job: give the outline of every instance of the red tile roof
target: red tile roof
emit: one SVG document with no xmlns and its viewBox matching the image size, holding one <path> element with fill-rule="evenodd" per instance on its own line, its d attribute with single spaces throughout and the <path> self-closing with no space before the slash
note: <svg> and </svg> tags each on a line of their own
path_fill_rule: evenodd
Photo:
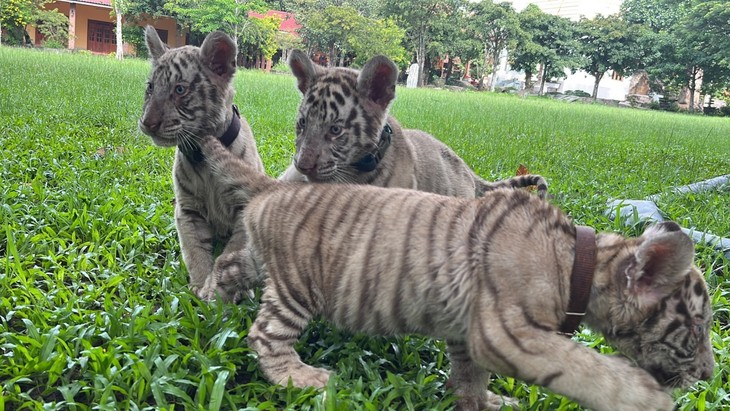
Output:
<svg viewBox="0 0 730 411">
<path fill-rule="evenodd" d="M 253 11 L 249 12 L 249 17 L 256 18 L 261 18 L 273 16 L 280 18 L 282 21 L 279 27 L 279 30 L 296 35 L 298 29 L 302 27 L 296 20 L 293 14 L 286 12 L 273 10 L 269 10 L 264 14 L 257 13 Z"/>
</svg>

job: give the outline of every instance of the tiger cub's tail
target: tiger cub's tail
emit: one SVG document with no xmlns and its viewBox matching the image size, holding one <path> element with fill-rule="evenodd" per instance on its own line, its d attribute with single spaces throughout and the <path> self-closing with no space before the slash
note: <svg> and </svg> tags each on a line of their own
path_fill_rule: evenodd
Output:
<svg viewBox="0 0 730 411">
<path fill-rule="evenodd" d="M 540 175 L 534 174 L 526 174 L 506 179 L 493 182 L 489 182 L 478 177 L 476 183 L 476 196 L 479 197 L 483 196 L 486 192 L 502 188 L 527 188 L 531 186 L 536 186 L 538 196 L 544 199 L 547 194 L 548 185 L 546 179 Z"/>
</svg>

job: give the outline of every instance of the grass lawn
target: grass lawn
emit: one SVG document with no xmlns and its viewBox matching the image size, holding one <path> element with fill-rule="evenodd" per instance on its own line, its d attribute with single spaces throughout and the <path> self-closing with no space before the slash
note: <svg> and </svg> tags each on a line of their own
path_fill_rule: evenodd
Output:
<svg viewBox="0 0 730 411">
<path fill-rule="evenodd" d="M 174 228 L 171 175 L 173 150 L 157 148 L 136 129 L 150 63 L 133 59 L 120 62 L 106 57 L 0 48 L 0 387 L 0 410 L 284 409 L 322 410 L 452 409 L 455 397 L 445 386 L 449 365 L 441 342 L 415 336 L 376 338 L 335 330 L 324 323 L 311 324 L 297 347 L 305 361 L 337 371 L 324 395 L 322 391 L 275 387 L 266 382 L 244 340 L 257 309 L 256 303 L 208 305 L 190 294 Z M 392 111 L 404 126 L 427 130 L 455 149 L 483 178 L 496 179 L 513 176 L 520 162 L 548 179 L 554 200 L 578 223 L 632 235 L 639 231 L 609 220 L 603 213 L 609 198 L 640 199 L 683 185 L 730 172 L 730 120 L 566 103 L 543 99 L 479 93 L 399 88 Z M 277 175 L 287 167 L 294 149 L 294 117 L 299 98 L 293 77 L 242 71 L 236 76 L 236 102 L 251 124 L 268 174 Z M 720 252 L 698 245 L 696 260 L 708 279 L 715 311 L 713 341 L 718 365 L 714 378 L 676 396 L 681 410 L 717 409 L 730 403 L 730 302 L 730 263 Z M 730 237 L 730 190 L 726 189 L 688 196 L 663 195 L 660 206 L 667 216 L 686 226 Z M 580 410 L 567 399 L 510 378 L 494 378 L 491 389 L 519 398 L 524 410 Z M 585 331 L 578 338 L 602 351 L 611 352 L 601 339 Z"/>
</svg>

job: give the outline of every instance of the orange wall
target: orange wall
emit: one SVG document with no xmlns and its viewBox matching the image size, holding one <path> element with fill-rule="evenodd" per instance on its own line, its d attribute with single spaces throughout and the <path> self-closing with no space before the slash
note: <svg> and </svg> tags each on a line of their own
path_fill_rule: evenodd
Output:
<svg viewBox="0 0 730 411">
<path fill-rule="evenodd" d="M 160 17 L 158 18 L 146 18 L 140 21 L 137 25 L 144 26 L 152 24 L 156 28 L 168 31 L 168 46 L 173 47 L 179 47 L 185 45 L 186 35 L 178 30 L 176 22 L 173 18 L 167 17 Z"/>
<path fill-rule="evenodd" d="M 107 22 L 114 24 L 117 22 L 113 16 L 111 8 L 98 7 L 76 4 L 75 44 L 73 49 L 82 50 L 87 50 L 88 30 L 88 21 L 93 20 Z M 175 20 L 168 17 L 161 17 L 153 19 L 147 18 L 137 24 L 144 26 L 148 24 L 153 24 L 156 28 L 168 31 L 168 45 L 171 47 L 177 47 L 185 45 L 185 34 L 179 32 Z M 45 5 L 46 9 L 51 10 L 56 9 L 68 17 L 70 10 L 70 4 L 66 2 L 53 2 Z M 30 25 L 27 30 L 33 43 L 35 42 L 36 29 Z M 125 44 L 125 52 L 133 52 L 133 47 Z"/>
</svg>

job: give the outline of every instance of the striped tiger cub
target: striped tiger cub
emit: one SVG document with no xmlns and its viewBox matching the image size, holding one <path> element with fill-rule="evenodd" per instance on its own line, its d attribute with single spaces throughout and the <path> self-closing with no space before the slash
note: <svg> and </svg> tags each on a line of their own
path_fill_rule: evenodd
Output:
<svg viewBox="0 0 730 411">
<path fill-rule="evenodd" d="M 323 387 L 330 377 L 330 371 L 303 363 L 293 345 L 313 317 L 320 316 L 348 330 L 385 335 L 416 333 L 446 340 L 451 364 L 450 382 L 459 398 L 457 405 L 460 410 L 498 409 L 501 403 L 516 404 L 486 390 L 491 371 L 547 387 L 595 410 L 672 410 L 673 401 L 667 390 L 687 386 L 712 376 L 714 361 L 709 336 L 712 312 L 705 280 L 693 263 L 694 245 L 674 222 L 650 226 L 638 239 L 577 228 L 557 207 L 521 190 L 494 190 L 477 199 L 463 199 L 404 189 L 387 189 L 365 185 L 298 184 L 273 181 L 228 152 L 215 138 L 202 141 L 203 154 L 210 159 L 222 200 L 244 206 L 241 216 L 254 256 L 268 276 L 258 314 L 248 334 L 248 345 L 257 352 L 261 371 L 274 384 Z M 624 357 L 603 355 L 556 332 L 577 316 L 639 366 Z M 582 313 L 574 311 L 573 266 L 590 267 L 579 278 L 587 278 Z M 576 241 L 577 233 L 589 232 L 588 240 Z"/>
<path fill-rule="evenodd" d="M 410 188 L 444 195 L 471 198 L 497 188 L 537 186 L 540 197 L 546 196 L 547 184 L 544 178 L 538 175 L 526 175 L 492 183 L 478 177 L 456 153 L 431 135 L 419 130 L 402 128 L 395 118 L 388 114 L 389 105 L 394 100 L 398 67 L 386 56 L 375 56 L 366 63 L 361 72 L 346 68 L 325 68 L 314 64 L 303 51 L 293 50 L 289 59 L 289 64 L 296 79 L 302 96 L 296 124 L 296 151 L 292 165 L 279 177 L 286 181 L 298 181 L 369 184 L 384 187 Z"/>
<path fill-rule="evenodd" d="M 183 258 L 189 273 L 191 289 L 201 298 L 211 300 L 218 294 L 226 301 L 240 298 L 217 285 L 231 282 L 225 277 L 238 275 L 239 268 L 230 269 L 225 259 L 219 259 L 215 267 L 213 251 L 217 243 L 225 244 L 227 255 L 233 255 L 235 251 L 245 254 L 246 235 L 240 230 L 233 236 L 233 221 L 237 211 L 220 202 L 214 193 L 217 177 L 211 174 L 211 162 L 204 159 L 198 147 L 198 141 L 203 135 L 216 135 L 232 153 L 257 172 L 263 173 L 263 168 L 250 127 L 233 104 L 234 90 L 232 81 L 235 71 L 236 44 L 223 32 L 213 32 L 206 37 L 201 47 L 187 46 L 170 49 L 162 42 L 153 26 L 146 26 L 145 37 L 152 63 L 152 68 L 144 98 L 143 113 L 138 122 L 140 130 L 151 137 L 154 144 L 164 147 L 177 146 L 172 174 L 175 196 L 175 220 Z"/>
</svg>

